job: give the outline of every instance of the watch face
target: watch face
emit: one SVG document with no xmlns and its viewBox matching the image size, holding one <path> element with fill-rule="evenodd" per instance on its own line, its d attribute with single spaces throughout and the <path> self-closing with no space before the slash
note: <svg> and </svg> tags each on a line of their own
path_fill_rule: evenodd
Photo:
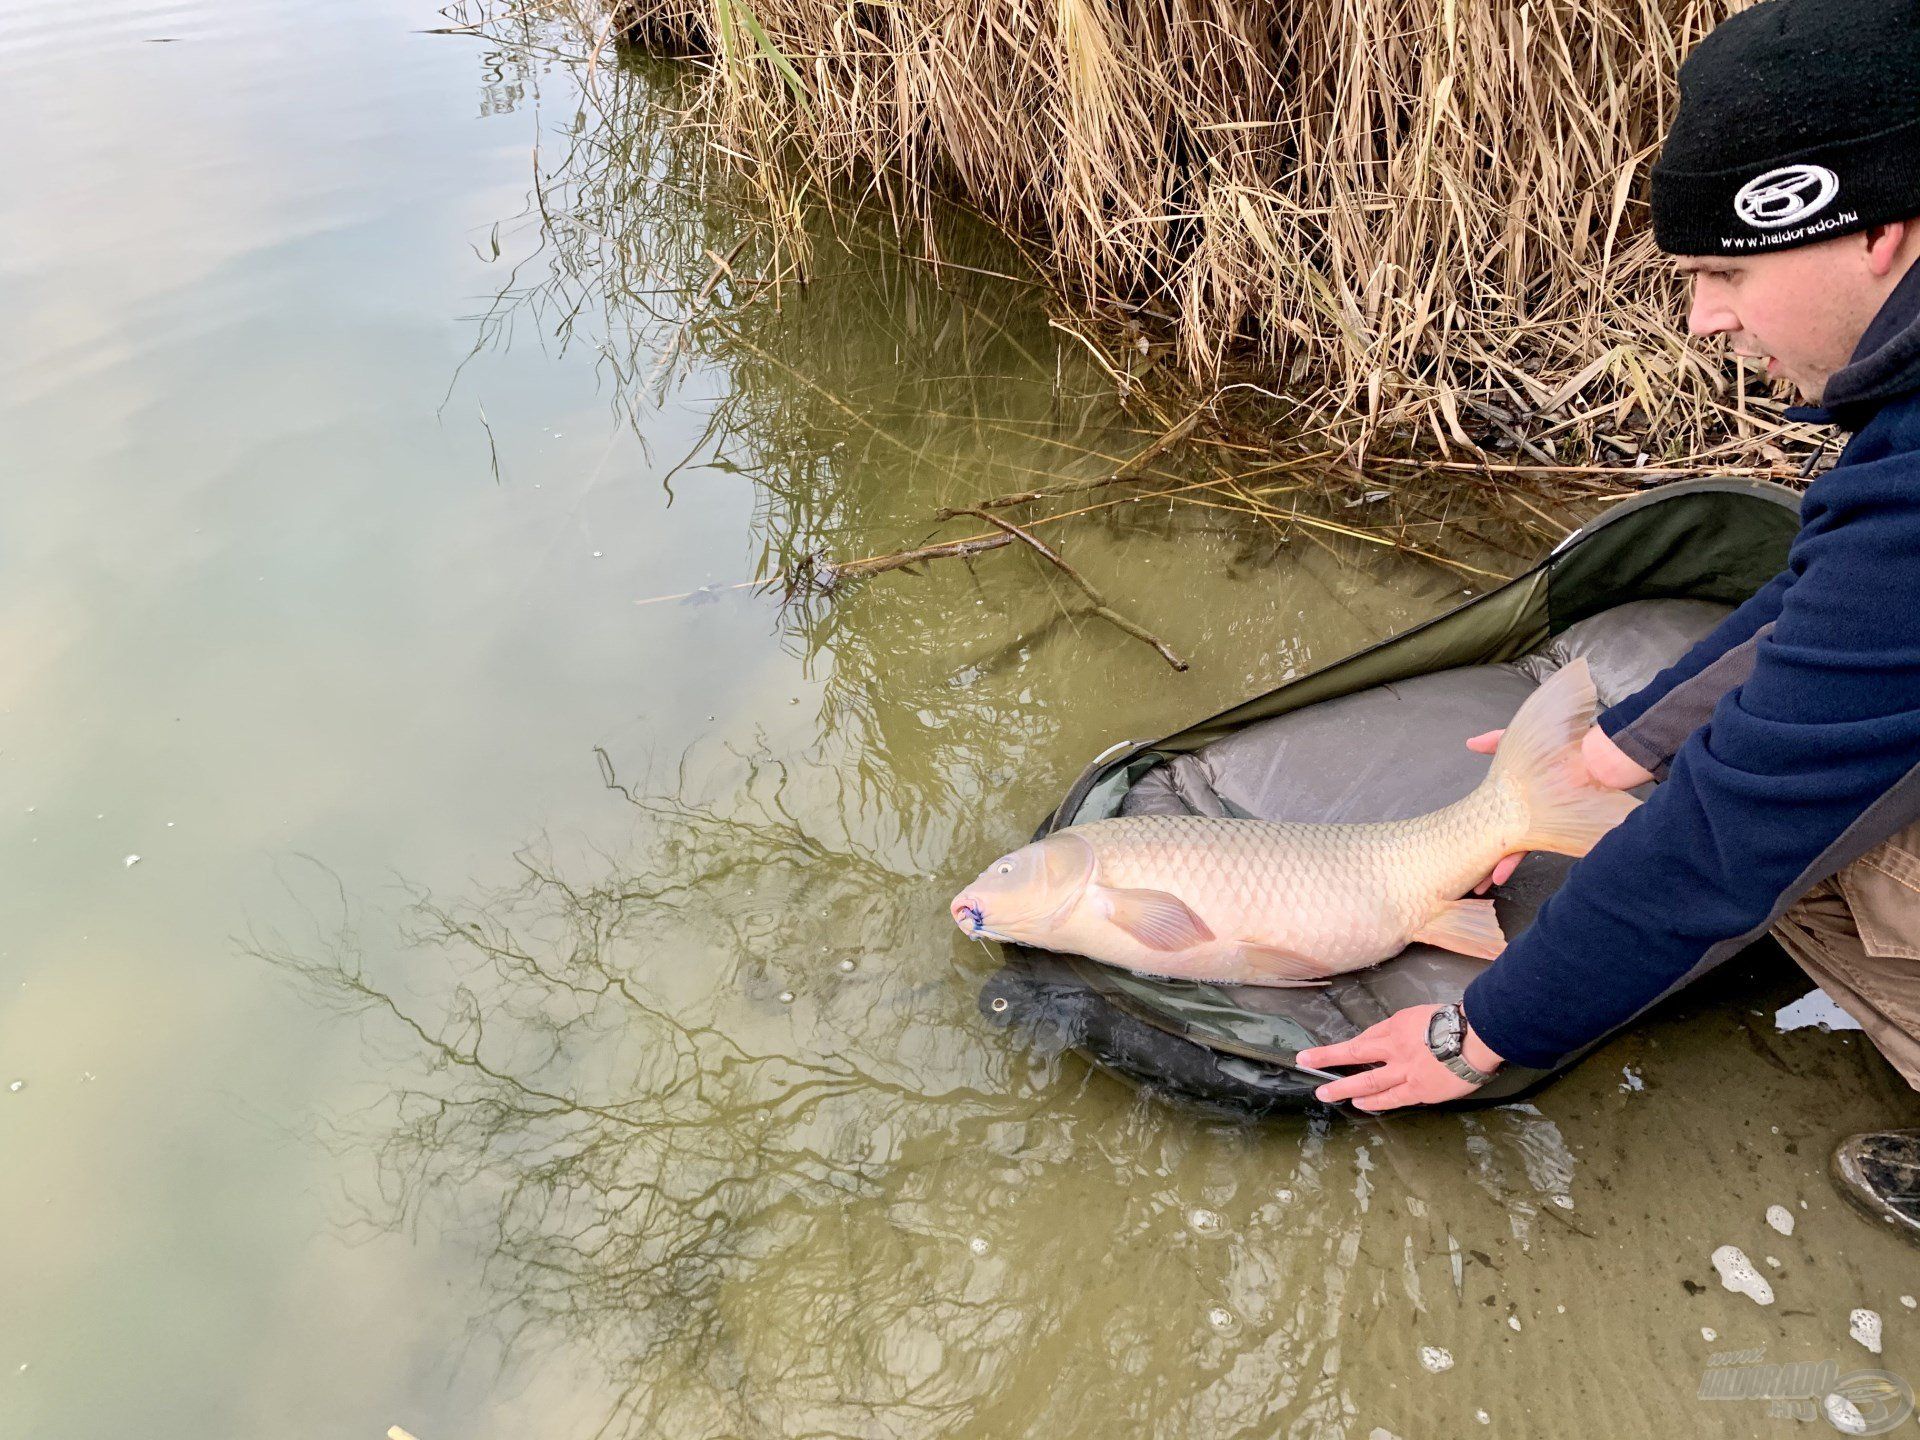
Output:
<svg viewBox="0 0 1920 1440">
<path fill-rule="evenodd" d="M 1429 1023 L 1428 1044 L 1431 1051 L 1440 1058 L 1451 1058 L 1459 1053 L 1462 1039 L 1462 1030 L 1459 1012 L 1455 1007 L 1444 1007 L 1433 1015 Z"/>
</svg>

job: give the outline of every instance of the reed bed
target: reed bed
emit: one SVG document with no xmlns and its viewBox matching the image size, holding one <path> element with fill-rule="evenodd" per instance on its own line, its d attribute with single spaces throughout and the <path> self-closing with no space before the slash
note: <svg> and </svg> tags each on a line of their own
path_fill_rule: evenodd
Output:
<svg viewBox="0 0 1920 1440">
<path fill-rule="evenodd" d="M 956 201 L 1016 236 L 1074 309 L 1100 317 L 1117 346 L 1166 352 L 1186 379 L 1219 390 L 1246 386 L 1284 398 L 1301 425 L 1335 435 L 1345 447 L 1472 453 L 1489 445 L 1538 462 L 1712 467 L 1727 460 L 1787 468 L 1808 437 L 1781 422 L 1778 402 L 1748 390 L 1736 361 L 1683 337 L 1683 286 L 1650 242 L 1644 175 L 1670 117 L 1677 65 L 1689 47 L 1742 0 L 1167 0 L 837 0 L 562 0 L 599 53 L 619 42 L 694 58 L 705 72 L 685 115 L 753 179 L 776 222 L 799 244 L 798 211 L 822 198 L 878 201 L 931 246 L 933 207 Z"/>
</svg>

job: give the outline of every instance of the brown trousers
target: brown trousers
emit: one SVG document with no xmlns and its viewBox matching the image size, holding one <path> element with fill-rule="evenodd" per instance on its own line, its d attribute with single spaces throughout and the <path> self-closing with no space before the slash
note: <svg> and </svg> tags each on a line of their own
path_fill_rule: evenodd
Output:
<svg viewBox="0 0 1920 1440">
<path fill-rule="evenodd" d="M 1920 823 L 1906 829 L 1819 884 L 1789 908 L 1773 928 L 1773 936 L 1825 992 L 1863 1027 L 1864 1033 L 1916 1090 L 1920 1090 Z"/>
</svg>

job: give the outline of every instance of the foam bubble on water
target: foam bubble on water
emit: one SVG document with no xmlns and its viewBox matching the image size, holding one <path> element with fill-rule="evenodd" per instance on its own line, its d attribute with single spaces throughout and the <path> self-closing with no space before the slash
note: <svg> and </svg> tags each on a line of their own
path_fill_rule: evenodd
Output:
<svg viewBox="0 0 1920 1440">
<path fill-rule="evenodd" d="M 1186 1223 L 1195 1233 L 1203 1235 L 1217 1235 L 1225 1229 L 1225 1219 L 1219 1213 L 1203 1207 L 1196 1207 L 1189 1208 L 1186 1214 Z"/>
<path fill-rule="evenodd" d="M 1906 1308 L 1913 1309 L 1919 1304 L 1914 1296 L 1909 1294 L 1902 1294 L 1899 1298 L 1901 1304 Z"/>
<path fill-rule="evenodd" d="M 1875 1355 L 1882 1353 L 1882 1320 L 1876 1311 L 1863 1308 L 1857 1308 L 1851 1311 L 1849 1318 L 1849 1333 L 1852 1338 Z"/>
<path fill-rule="evenodd" d="M 142 857 L 137 854 L 127 854 L 123 860 L 123 867 L 130 868 L 139 863 Z"/>
<path fill-rule="evenodd" d="M 10 1092 L 17 1093 L 21 1091 L 25 1086 L 25 1081 L 21 1079 L 16 1079 L 9 1083 L 8 1088 Z"/>
<path fill-rule="evenodd" d="M 1774 1294 L 1771 1285 L 1754 1267 L 1742 1250 L 1728 1243 L 1715 1249 L 1710 1257 L 1725 1289 L 1746 1295 L 1760 1305 L 1773 1304 Z"/>
<path fill-rule="evenodd" d="M 1768 1225 L 1783 1236 L 1791 1236 L 1795 1226 L 1794 1215 L 1783 1206 L 1776 1204 L 1768 1207 L 1765 1216 Z"/>
<path fill-rule="evenodd" d="M 1238 1330 L 1238 1319 L 1231 1310 L 1224 1306 L 1217 1305 L 1210 1308 L 1207 1314 L 1208 1323 L 1215 1331 L 1224 1334 L 1230 1334 Z"/>
<path fill-rule="evenodd" d="M 1830 1422 L 1836 1430 L 1846 1434 L 1863 1435 L 1868 1433 L 1868 1420 L 1848 1397 L 1834 1391 L 1823 1398 L 1823 1406 Z"/>
<path fill-rule="evenodd" d="M 1275 1192 L 1276 1198 L 1282 1202 L 1290 1202 L 1293 1198 L 1293 1191 L 1288 1188 L 1281 1188 Z"/>
<path fill-rule="evenodd" d="M 791 1004 L 795 999 L 795 993 L 789 990 L 780 992 L 779 997 L 780 1002 L 784 1004 Z"/>
<path fill-rule="evenodd" d="M 1712 1327 L 1702 1326 L 1700 1332 L 1704 1340 L 1710 1343 L 1718 1340 L 1718 1332 Z"/>
<path fill-rule="evenodd" d="M 1521 1330 L 1522 1326 L 1518 1317 L 1510 1315 L 1507 1319 L 1507 1323 L 1511 1329 L 1517 1332 Z"/>
<path fill-rule="evenodd" d="M 1489 1412 L 1482 1408 L 1475 1411 L 1475 1417 L 1478 1422 L 1484 1425 L 1490 1425 L 1491 1419 Z"/>
<path fill-rule="evenodd" d="M 1433 1346 L 1421 1346 L 1419 1352 L 1419 1359 L 1422 1366 L 1431 1373 L 1441 1373 L 1451 1368 L 1454 1362 L 1452 1354 L 1445 1348 Z"/>
<path fill-rule="evenodd" d="M 839 962 L 839 969 L 843 972 L 852 972 L 855 968 L 855 962 L 851 959 L 844 959 Z"/>
<path fill-rule="evenodd" d="M 1766 1263 L 1770 1268 L 1777 1269 L 1781 1267 L 1781 1261 L 1776 1257 L 1769 1255 L 1764 1258 Z"/>
<path fill-rule="evenodd" d="M 976 1236 L 969 1239 L 968 1246 L 971 1253 L 976 1256 L 984 1256 L 989 1253 L 990 1243 L 983 1237 Z"/>
</svg>

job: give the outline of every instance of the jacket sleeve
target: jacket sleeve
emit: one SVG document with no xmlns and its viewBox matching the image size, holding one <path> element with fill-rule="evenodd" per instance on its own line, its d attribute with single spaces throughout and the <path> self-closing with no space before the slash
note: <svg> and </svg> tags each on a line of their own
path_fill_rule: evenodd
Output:
<svg viewBox="0 0 1920 1440">
<path fill-rule="evenodd" d="M 1910 495 L 1917 476 L 1910 459 L 1861 467 L 1853 486 L 1844 511 L 1829 505 L 1817 534 L 1811 518 L 1796 541 L 1774 626 L 1752 646 L 1750 674 L 1720 697 L 1708 724 L 1681 743 L 1664 785 L 1577 864 L 1528 929 L 1468 987 L 1464 1004 L 1473 1027 L 1497 1053 L 1524 1065 L 1545 1066 L 1607 1034 L 1677 983 L 1716 944 L 1759 932 L 1785 900 L 1823 877 L 1811 871 L 1843 832 L 1920 762 L 1920 608 L 1910 596 L 1915 554 L 1920 554 L 1920 507 Z"/>
<path fill-rule="evenodd" d="M 1623 752 L 1658 778 L 1665 779 L 1672 759 L 1687 736 L 1707 721 L 1719 699 L 1746 679 L 1752 668 L 1758 638 L 1768 632 L 1777 618 L 1794 573 L 1791 569 L 1782 572 L 1735 610 L 1676 663 L 1659 673 L 1648 685 L 1602 713 L 1596 722 Z"/>
</svg>

